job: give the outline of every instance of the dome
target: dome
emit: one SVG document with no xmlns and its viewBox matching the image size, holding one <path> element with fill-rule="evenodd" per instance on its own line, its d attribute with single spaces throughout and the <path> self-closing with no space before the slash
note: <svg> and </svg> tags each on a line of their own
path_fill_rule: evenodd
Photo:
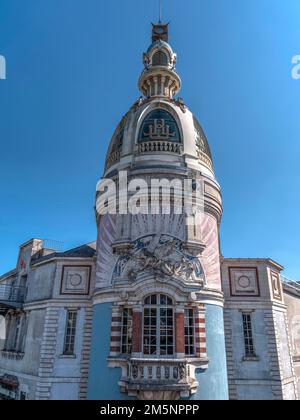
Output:
<svg viewBox="0 0 300 420">
<path fill-rule="evenodd" d="M 158 41 L 154 41 L 150 46 L 147 51 L 147 54 L 150 55 L 152 50 L 157 47 L 160 48 L 164 48 L 168 50 L 169 52 L 173 53 L 171 46 L 166 42 L 162 40 L 156 40 Z"/>
<path fill-rule="evenodd" d="M 211 151 L 205 133 L 198 120 L 189 110 L 182 100 L 158 99 L 152 99 L 140 98 L 131 108 L 118 125 L 110 144 L 106 160 L 106 172 L 116 169 L 124 168 L 141 163 L 158 163 L 192 168 L 213 176 L 213 165 Z"/>
<path fill-rule="evenodd" d="M 152 44 L 144 55 L 144 63 L 147 70 L 152 66 L 157 66 L 159 65 L 167 67 L 171 69 L 175 69 L 176 59 L 177 61 L 177 55 L 173 51 L 171 47 L 166 41 L 159 40 L 152 43 Z M 162 60 L 157 60 L 159 56 Z"/>
<path fill-rule="evenodd" d="M 106 160 L 105 168 L 107 169 L 111 166 L 120 161 L 122 150 L 124 134 L 124 131 L 127 119 L 125 115 L 118 125 L 115 131 L 113 136 L 107 153 Z"/>
<path fill-rule="evenodd" d="M 144 69 L 139 79 L 139 88 L 143 95 L 131 108 L 127 114 L 123 117 L 116 130 L 111 141 L 106 160 L 106 175 L 115 170 L 126 170 L 130 168 L 150 168 L 155 167 L 176 168 L 182 171 L 189 169 L 196 170 L 214 179 L 212 156 L 206 136 L 198 120 L 189 110 L 181 98 L 173 99 L 181 87 L 181 80 L 175 69 L 177 56 L 168 42 L 168 25 L 159 24 L 153 25 L 152 36 L 152 42 L 143 59 Z"/>
<path fill-rule="evenodd" d="M 195 131 L 196 133 L 196 141 L 197 153 L 200 161 L 202 161 L 208 165 L 213 170 L 213 166 L 211 150 L 206 136 L 202 128 L 202 127 L 196 117 L 194 116 L 193 118 Z"/>
</svg>

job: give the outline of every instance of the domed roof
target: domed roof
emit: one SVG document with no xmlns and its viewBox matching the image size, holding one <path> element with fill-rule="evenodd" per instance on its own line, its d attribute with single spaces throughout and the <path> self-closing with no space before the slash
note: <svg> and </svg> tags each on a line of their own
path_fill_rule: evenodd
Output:
<svg viewBox="0 0 300 420">
<path fill-rule="evenodd" d="M 199 155 L 199 159 L 205 161 L 207 157 L 210 160 L 209 165 L 213 166 L 212 165 L 212 156 L 210 147 L 206 136 L 199 122 L 195 116 L 193 116 L 195 132 L 196 132 L 196 142 L 197 152 Z"/>
<path fill-rule="evenodd" d="M 196 169 L 201 169 L 213 175 L 213 165 L 211 152 L 207 138 L 197 118 L 190 112 L 181 99 L 177 100 L 151 98 L 147 99 L 140 98 L 123 118 L 117 127 L 110 143 L 106 160 L 106 171 L 110 171 L 118 164 L 123 161 L 124 165 L 130 161 L 131 166 L 133 161 L 153 162 L 158 160 L 161 165 L 164 162 L 185 166 L 192 166 Z"/>
<path fill-rule="evenodd" d="M 209 177 L 214 177 L 212 157 L 209 145 L 203 129 L 197 119 L 188 109 L 181 98 L 173 99 L 181 87 L 181 80 L 175 69 L 177 57 L 168 42 L 168 25 L 159 24 L 153 25 L 152 44 L 144 55 L 144 69 L 139 79 L 139 87 L 143 95 L 131 108 L 119 124 L 113 136 L 108 152 L 106 162 L 106 173 L 116 170 L 139 167 L 148 168 L 156 166 L 169 168 L 171 166 L 185 170 L 189 168 L 206 173 Z"/>
<path fill-rule="evenodd" d="M 150 54 L 152 50 L 156 49 L 157 48 L 164 48 L 172 53 L 173 53 L 173 51 L 170 45 L 166 42 L 162 40 L 156 40 L 158 41 L 154 41 L 150 46 L 147 51 L 147 54 Z"/>
<path fill-rule="evenodd" d="M 116 163 L 120 161 L 122 151 L 124 135 L 125 126 L 127 121 L 127 115 L 129 114 L 126 114 L 118 125 L 114 133 L 107 153 L 106 160 L 105 169 L 107 169 Z"/>
</svg>

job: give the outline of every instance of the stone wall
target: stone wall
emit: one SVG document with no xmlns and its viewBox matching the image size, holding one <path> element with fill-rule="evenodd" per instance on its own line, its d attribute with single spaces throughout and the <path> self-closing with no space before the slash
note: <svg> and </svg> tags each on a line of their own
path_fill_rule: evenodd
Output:
<svg viewBox="0 0 300 420">
<path fill-rule="evenodd" d="M 287 316 L 290 334 L 291 346 L 294 367 L 297 383 L 298 394 L 300 397 L 300 294 L 291 292 L 285 291 L 284 296 L 285 301 L 287 305 Z"/>
<path fill-rule="evenodd" d="M 291 354 L 290 335 L 286 314 L 287 309 L 284 301 L 280 275 L 282 267 L 273 261 L 265 259 L 222 259 L 222 279 L 225 296 L 225 328 L 230 398 L 240 400 L 268 400 L 297 399 L 297 395 L 295 383 L 295 372 Z M 243 321 L 243 313 L 250 314 L 251 318 L 254 351 L 250 358 L 246 354 Z"/>
</svg>

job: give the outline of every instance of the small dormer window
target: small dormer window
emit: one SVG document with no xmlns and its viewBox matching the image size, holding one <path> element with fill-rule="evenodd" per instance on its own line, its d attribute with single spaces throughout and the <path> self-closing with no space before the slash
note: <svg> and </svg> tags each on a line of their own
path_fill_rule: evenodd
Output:
<svg viewBox="0 0 300 420">
<path fill-rule="evenodd" d="M 157 51 L 153 56 L 152 61 L 152 65 L 155 66 L 167 66 L 168 64 L 168 58 L 167 54 L 161 51 Z"/>
<path fill-rule="evenodd" d="M 168 142 L 181 143 L 181 137 L 179 129 L 177 124 L 174 118 L 170 113 L 163 109 L 159 108 L 149 113 L 145 118 L 141 126 L 139 137 L 139 142 L 159 141 Z"/>
</svg>

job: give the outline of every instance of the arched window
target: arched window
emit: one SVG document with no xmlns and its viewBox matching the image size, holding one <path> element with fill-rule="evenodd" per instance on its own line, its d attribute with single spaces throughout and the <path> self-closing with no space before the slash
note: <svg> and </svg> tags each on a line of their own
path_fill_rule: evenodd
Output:
<svg viewBox="0 0 300 420">
<path fill-rule="evenodd" d="M 155 294 L 145 298 L 144 302 L 143 337 L 143 354 L 149 356 L 172 356 L 174 353 L 174 305 L 172 299 L 166 295 L 162 294 Z"/>
<path fill-rule="evenodd" d="M 168 64 L 168 59 L 167 54 L 161 51 L 157 51 L 153 56 L 152 61 L 152 65 L 154 66 L 158 66 L 162 65 L 163 66 L 167 66 Z"/>
<path fill-rule="evenodd" d="M 149 113 L 145 118 L 141 126 L 139 137 L 139 142 L 160 141 L 176 142 L 179 143 L 181 142 L 181 137 L 177 123 L 173 116 L 168 112 L 162 108 L 158 108 Z"/>
</svg>

